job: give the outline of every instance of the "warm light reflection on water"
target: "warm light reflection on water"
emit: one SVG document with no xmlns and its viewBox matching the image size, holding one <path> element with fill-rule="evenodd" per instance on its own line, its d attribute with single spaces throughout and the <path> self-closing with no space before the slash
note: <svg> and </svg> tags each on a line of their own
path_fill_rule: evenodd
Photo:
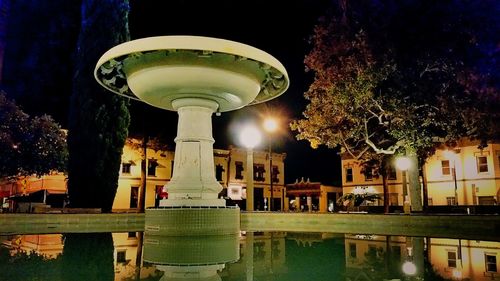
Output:
<svg viewBox="0 0 500 281">
<path fill-rule="evenodd" d="M 123 233 L 53 234 L 0 236 L 0 280 L 14 281 L 19 280 L 203 280 L 346 280 L 468 280 L 473 281 L 500 280 L 498 260 L 500 256 L 500 242 L 456 239 L 357 234 L 270 232 L 241 233 L 240 237 L 206 237 L 202 238 L 148 237 L 138 232 Z"/>
</svg>

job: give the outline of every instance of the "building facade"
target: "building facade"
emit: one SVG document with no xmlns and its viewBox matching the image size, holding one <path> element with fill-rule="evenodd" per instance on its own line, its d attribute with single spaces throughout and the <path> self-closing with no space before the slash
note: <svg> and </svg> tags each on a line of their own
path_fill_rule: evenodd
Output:
<svg viewBox="0 0 500 281">
<path fill-rule="evenodd" d="M 123 151 L 117 191 L 113 205 L 113 211 L 124 211 L 137 209 L 139 205 L 139 195 L 141 183 L 141 166 L 145 158 L 146 184 L 145 208 L 158 206 L 159 200 L 168 197 L 168 191 L 163 188 L 172 178 L 174 163 L 174 151 L 157 151 L 147 148 L 146 157 L 142 156 L 142 152 L 138 145 L 125 145 Z M 17 204 L 16 209 L 11 205 L 11 211 L 19 211 L 24 212 L 33 211 L 34 206 L 42 206 L 63 207 L 66 190 L 66 177 L 63 173 L 54 173 L 40 177 L 28 177 L 12 181 L 0 182 L 0 193 L 5 198 L 16 198 L 18 202 L 29 200 L 29 204 Z M 271 185 L 273 190 L 272 194 L 273 210 L 282 210 L 284 205 L 284 165 L 285 153 L 272 153 L 272 184 L 270 175 L 271 163 L 268 151 L 254 151 L 253 175 L 254 187 L 254 210 L 269 210 L 269 201 L 271 197 Z M 247 150 L 233 147 L 227 150 L 214 149 L 214 159 L 215 177 L 223 187 L 220 196 L 226 198 L 228 204 L 237 205 L 244 209 L 246 205 L 247 165 L 246 161 Z"/>
<path fill-rule="evenodd" d="M 426 162 L 423 167 L 423 178 L 419 179 L 422 187 L 426 186 L 429 206 L 438 205 L 497 205 L 500 198 L 500 143 L 491 143 L 483 149 L 478 148 L 478 143 L 467 141 L 460 141 L 456 149 L 450 150 L 445 148 L 439 149 Z M 377 176 L 369 169 L 363 168 L 359 161 L 343 156 L 342 161 L 342 177 L 343 193 L 369 192 L 379 194 L 383 198 L 383 181 L 381 176 Z M 393 162 L 389 171 L 386 183 L 388 188 L 390 205 L 402 205 L 404 200 L 403 179 L 404 171 L 398 170 Z M 383 205 L 383 199 L 381 199 L 373 203 L 368 204 Z"/>
<path fill-rule="evenodd" d="M 286 201 L 291 203 L 286 206 L 285 210 L 312 212 L 332 212 L 336 210 L 335 204 L 336 200 L 342 195 L 342 188 L 332 186 L 324 185 L 319 182 L 310 182 L 308 178 L 305 182 L 303 178 L 299 182 L 297 179 L 295 183 L 286 185 Z"/>
<path fill-rule="evenodd" d="M 254 210 L 268 210 L 271 193 L 271 184 L 273 190 L 273 210 L 281 210 L 283 205 L 284 175 L 284 160 L 287 154 L 272 153 L 272 185 L 271 182 L 269 153 L 262 151 L 254 151 L 253 175 L 254 187 Z M 217 181 L 224 187 L 220 195 L 228 200 L 230 204 L 237 205 L 241 208 L 245 208 L 246 204 L 247 167 L 246 158 L 247 149 L 231 148 L 227 150 L 214 149 L 214 158 L 215 176 Z M 141 152 L 129 146 L 125 146 L 123 155 L 118 188 L 113 207 L 114 210 L 129 209 L 137 208 L 141 178 L 141 168 L 140 164 L 142 160 Z M 174 156 L 174 151 L 156 151 L 147 149 L 146 176 L 147 185 L 145 207 L 152 207 L 157 206 L 160 199 L 168 197 L 163 188 L 173 176 Z"/>
</svg>

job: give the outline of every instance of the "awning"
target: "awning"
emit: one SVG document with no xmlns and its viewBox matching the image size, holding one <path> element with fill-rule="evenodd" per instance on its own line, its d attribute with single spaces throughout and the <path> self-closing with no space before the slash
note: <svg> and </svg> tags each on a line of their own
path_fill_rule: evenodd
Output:
<svg viewBox="0 0 500 281">
<path fill-rule="evenodd" d="M 28 196 L 37 193 L 42 192 L 45 190 L 47 191 L 47 195 L 60 195 L 68 193 L 65 191 L 67 190 L 57 189 L 52 189 L 48 188 L 46 189 L 30 189 L 28 190 L 24 193 L 20 193 L 14 194 L 11 196 L 9 196 L 13 198 L 15 197 L 19 197 Z"/>
<path fill-rule="evenodd" d="M 287 188 L 286 192 L 286 196 L 288 197 L 292 195 L 295 196 L 303 196 L 320 195 L 320 190 L 315 189 L 311 189 L 293 190 L 288 190 Z"/>
<path fill-rule="evenodd" d="M 9 197 L 10 195 L 10 191 L 0 191 L 0 197 Z"/>
</svg>

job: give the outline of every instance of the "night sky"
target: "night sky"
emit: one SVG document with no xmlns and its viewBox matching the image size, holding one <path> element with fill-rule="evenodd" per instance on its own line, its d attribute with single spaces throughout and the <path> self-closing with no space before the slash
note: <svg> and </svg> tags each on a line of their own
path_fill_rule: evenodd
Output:
<svg viewBox="0 0 500 281">
<path fill-rule="evenodd" d="M 324 148 L 312 149 L 306 141 L 297 141 L 288 126 L 291 119 L 300 118 L 307 101 L 302 97 L 311 80 L 311 76 L 305 72 L 303 61 L 309 47 L 307 41 L 318 18 L 324 11 L 328 1 L 308 1 L 304 0 L 286 1 L 258 1 L 239 2 L 236 6 L 234 1 L 213 1 L 201 2 L 197 5 L 190 1 L 137 1 L 131 1 L 131 9 L 129 23 L 132 39 L 163 35 L 195 35 L 215 37 L 241 42 L 263 50 L 277 58 L 287 69 L 291 83 L 290 88 L 281 96 L 269 102 L 226 113 L 219 117 L 213 116 L 214 148 L 226 148 L 230 145 L 239 145 L 237 138 L 238 125 L 245 120 L 254 119 L 256 123 L 265 113 L 282 117 L 282 130 L 273 137 L 273 147 L 274 151 L 287 153 L 285 172 L 286 182 L 290 183 L 301 178 L 332 184 L 340 180 L 340 161 L 336 151 Z M 132 107 L 132 117 L 140 115 L 154 121 L 154 125 L 167 126 L 166 134 L 171 131 L 173 140 L 177 123 L 177 114 L 142 105 Z M 136 118 L 133 127 L 144 128 L 148 122 Z M 256 149 L 266 149 L 266 142 Z"/>
<path fill-rule="evenodd" d="M 307 41 L 317 20 L 325 11 L 329 0 L 302 0 L 204 1 L 171 0 L 167 1 L 143 0 L 131 0 L 130 5 L 129 26 L 132 39 L 165 35 L 193 35 L 214 37 L 236 41 L 256 47 L 276 57 L 287 69 L 290 80 L 290 87 L 283 95 L 271 101 L 213 117 L 214 147 L 224 149 L 231 145 L 240 146 L 236 137 L 240 122 L 252 119 L 261 123 L 262 115 L 269 114 L 281 117 L 281 130 L 273 136 L 273 151 L 287 153 L 285 171 L 286 183 L 291 183 L 302 177 L 328 184 L 340 184 L 340 161 L 336 151 L 324 148 L 312 149 L 306 141 L 297 141 L 288 124 L 293 118 L 300 118 L 306 103 L 303 95 L 311 81 L 311 75 L 305 72 L 303 61 L 309 49 Z M 71 51 L 75 46 L 66 46 L 62 42 L 74 43 L 78 35 L 78 22 L 79 12 L 78 1 L 56 0 L 34 7 L 31 1 L 24 1 L 10 7 L 4 70 L 1 87 L 11 96 L 30 114 L 49 113 L 65 128 L 71 89 Z M 132 101 L 130 110 L 132 119 L 131 134 L 147 132 L 151 135 L 158 135 L 172 145 L 177 130 L 177 113 L 161 110 L 140 102 Z M 268 149 L 265 141 L 258 149 Z M 15 17 L 22 12 L 24 17 Z M 68 9 L 74 13 L 68 15 Z M 33 27 L 38 29 L 34 34 Z M 68 62 L 61 64 L 55 61 Z"/>
</svg>

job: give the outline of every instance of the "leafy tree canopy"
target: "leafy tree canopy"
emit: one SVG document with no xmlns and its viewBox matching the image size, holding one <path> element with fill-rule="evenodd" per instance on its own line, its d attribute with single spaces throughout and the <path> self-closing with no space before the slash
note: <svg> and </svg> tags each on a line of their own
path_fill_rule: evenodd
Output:
<svg viewBox="0 0 500 281">
<path fill-rule="evenodd" d="M 67 155 L 66 136 L 59 125 L 48 115 L 43 115 L 39 117 L 31 117 L 25 113 L 12 101 L 8 99 L 4 93 L 0 93 L 0 177 L 22 176 L 35 174 L 39 176 L 46 174 L 53 170 L 66 171 Z"/>
<path fill-rule="evenodd" d="M 297 138 L 308 140 L 313 147 L 323 144 L 329 147 L 339 147 L 356 159 L 369 159 L 375 154 L 394 154 L 404 149 L 425 159 L 433 150 L 437 143 L 453 143 L 462 137 L 481 140 L 483 145 L 489 140 L 499 138 L 500 104 L 498 63 L 499 53 L 499 5 L 494 1 L 461 1 L 457 0 L 437 1 L 400 0 L 396 1 L 340 0 L 318 23 L 311 38 L 312 49 L 305 59 L 306 70 L 314 73 L 314 80 L 304 97 L 309 101 L 303 119 L 293 121 L 290 127 L 298 132 Z"/>
</svg>

